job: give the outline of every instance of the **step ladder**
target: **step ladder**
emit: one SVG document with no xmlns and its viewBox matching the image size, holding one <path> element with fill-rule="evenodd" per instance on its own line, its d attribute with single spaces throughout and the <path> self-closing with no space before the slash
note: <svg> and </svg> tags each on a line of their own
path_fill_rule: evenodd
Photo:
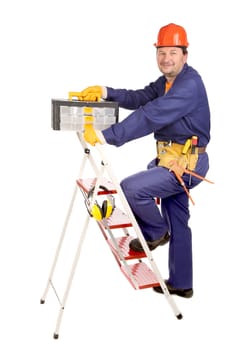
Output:
<svg viewBox="0 0 233 350">
<path fill-rule="evenodd" d="M 167 301 L 177 319 L 181 319 L 183 317 L 170 293 L 154 260 L 153 255 L 149 249 L 125 196 L 115 175 L 104 150 L 106 146 L 97 144 L 93 147 L 88 145 L 83 138 L 82 132 L 76 132 L 83 151 L 83 156 L 78 177 L 76 181 L 74 190 L 57 247 L 45 289 L 40 301 L 44 305 L 50 287 L 54 292 L 60 305 L 55 330 L 53 335 L 54 339 L 58 339 L 60 327 L 64 311 L 79 259 L 85 237 L 87 233 L 90 220 L 95 220 L 119 267 L 123 274 L 133 287 L 137 290 L 154 287 L 160 285 Z M 87 211 L 80 233 L 78 244 L 62 298 L 58 294 L 53 279 L 74 205 L 77 196 L 78 190 L 81 192 Z M 112 195 L 115 203 L 120 202 L 115 207 L 109 217 L 98 220 L 92 217 L 90 210 L 94 204 L 101 198 L 107 198 Z M 134 251 L 129 248 L 129 244 L 132 239 L 138 237 L 144 249 L 144 253 L 139 253 Z M 94 175 L 93 177 L 84 177 L 86 168 L 87 162 L 91 165 Z M 97 155 L 99 158 L 99 166 L 96 165 L 96 159 Z M 95 157 L 91 154 L 95 152 Z"/>
</svg>

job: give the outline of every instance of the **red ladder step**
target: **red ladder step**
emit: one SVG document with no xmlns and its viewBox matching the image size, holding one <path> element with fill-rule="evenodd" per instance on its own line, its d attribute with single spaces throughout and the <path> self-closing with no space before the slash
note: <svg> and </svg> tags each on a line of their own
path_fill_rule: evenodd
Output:
<svg viewBox="0 0 233 350">
<path fill-rule="evenodd" d="M 146 254 L 143 252 L 136 252 L 129 248 L 129 245 L 130 241 L 135 237 L 129 236 L 122 236 L 124 237 L 119 237 L 115 238 L 115 240 L 120 251 L 122 255 L 125 260 L 138 259 L 140 259 L 146 257 Z M 113 253 L 118 260 L 121 260 L 117 250 L 112 239 L 107 239 L 107 241 Z"/>
<path fill-rule="evenodd" d="M 115 208 L 112 214 L 109 218 L 101 220 L 99 223 L 104 229 L 108 228 L 113 229 L 131 227 L 132 225 L 132 224 L 129 218 L 121 209 L 117 208 Z"/>
<path fill-rule="evenodd" d="M 86 192 L 88 193 L 95 185 L 97 180 L 96 178 L 91 178 L 81 179 L 81 178 L 76 180 L 77 185 L 81 188 Z M 107 188 L 109 190 L 107 191 L 100 188 L 98 192 L 98 195 L 107 194 L 112 194 L 117 193 L 117 192 L 113 183 L 107 179 L 106 178 L 102 178 L 101 181 L 100 185 Z"/>
<path fill-rule="evenodd" d="M 135 289 L 136 289 L 135 285 L 127 269 L 127 266 L 136 281 L 138 285 L 138 289 L 152 288 L 152 287 L 160 285 L 155 275 L 152 270 L 148 267 L 146 263 L 142 262 L 138 262 L 138 263 L 126 266 L 122 266 L 121 269 L 124 274 L 129 281 Z"/>
<path fill-rule="evenodd" d="M 133 225 L 132 224 L 130 220 L 126 214 L 120 209 L 119 208 L 115 208 L 112 214 L 109 218 L 101 220 L 97 223 L 105 229 L 107 228 L 107 227 L 111 229 L 122 228 L 130 227 Z M 96 178 L 87 178 L 85 179 L 80 179 L 76 180 L 77 185 L 85 192 L 87 193 L 92 189 L 96 182 Z M 117 192 L 112 182 L 105 178 L 103 178 L 100 185 L 105 187 L 109 190 L 105 191 L 107 190 L 100 188 L 97 194 L 100 195 L 113 194 L 117 193 Z"/>
<path fill-rule="evenodd" d="M 141 259 L 146 257 L 146 254 L 143 252 L 135 252 L 129 248 L 129 244 L 133 237 L 131 236 L 124 236 L 115 238 L 115 244 L 112 239 L 106 239 L 119 265 L 121 270 L 125 276 L 131 284 L 135 289 L 141 289 L 150 288 L 154 286 L 158 286 L 159 283 L 153 271 L 148 267 L 146 263 L 141 261 L 137 263 L 129 265 L 126 266 L 122 264 L 122 260 Z M 118 247 L 120 251 L 120 255 L 117 248 Z M 135 282 L 136 280 L 137 286 L 136 288 Z M 115 246 L 116 242 L 117 247 Z"/>
<path fill-rule="evenodd" d="M 148 267 L 146 263 L 140 261 L 140 262 L 133 264 L 127 264 L 127 267 L 121 263 L 121 258 L 114 243 L 112 239 L 106 239 L 119 265 L 121 270 L 125 276 L 129 281 L 134 288 L 136 289 L 135 283 L 132 278 L 131 274 L 132 274 L 138 286 L 138 289 L 143 289 L 148 288 L 159 285 L 159 283 L 153 271 Z M 140 259 L 146 257 L 146 255 L 143 251 L 142 253 L 133 251 L 129 247 L 129 242 L 134 238 L 131 236 L 126 236 L 120 237 L 115 238 L 115 240 L 124 260 L 136 259 Z"/>
</svg>

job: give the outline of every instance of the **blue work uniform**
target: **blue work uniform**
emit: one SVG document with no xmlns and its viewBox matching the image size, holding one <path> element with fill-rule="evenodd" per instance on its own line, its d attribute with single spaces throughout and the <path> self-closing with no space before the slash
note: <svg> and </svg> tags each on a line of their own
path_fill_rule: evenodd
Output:
<svg viewBox="0 0 233 350">
<path fill-rule="evenodd" d="M 195 134 L 198 138 L 198 147 L 206 147 L 210 140 L 210 112 L 207 94 L 201 77 L 196 70 L 186 63 L 182 70 L 177 76 L 171 88 L 165 93 L 166 78 L 162 76 L 142 89 L 137 90 L 115 89 L 107 86 L 107 100 L 118 102 L 120 107 L 134 111 L 122 121 L 102 131 L 107 143 L 116 146 L 120 146 L 129 141 L 140 138 L 153 133 L 156 140 L 183 144 Z M 193 287 L 192 237 L 191 230 L 188 223 L 190 217 L 189 206 L 189 198 L 173 173 L 166 168 L 157 165 L 157 159 L 153 159 L 148 165 L 146 171 L 141 171 L 126 178 L 121 181 L 121 186 L 124 193 L 146 240 L 151 241 L 158 239 L 168 231 L 170 232 L 169 256 L 169 284 L 176 288 L 188 289 Z M 199 154 L 197 165 L 194 171 L 204 177 L 209 169 L 208 153 Z M 201 180 L 192 176 L 190 182 L 190 175 L 185 174 L 181 177 L 189 190 L 199 184 Z M 161 212 L 156 203 L 154 198 L 161 198 Z"/>
</svg>

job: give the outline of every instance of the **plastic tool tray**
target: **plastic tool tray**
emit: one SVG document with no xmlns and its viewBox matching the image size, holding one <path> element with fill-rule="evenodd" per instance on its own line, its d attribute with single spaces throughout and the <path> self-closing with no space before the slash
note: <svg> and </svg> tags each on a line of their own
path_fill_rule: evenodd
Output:
<svg viewBox="0 0 233 350">
<path fill-rule="evenodd" d="M 99 130 L 102 130 L 118 122 L 119 112 L 119 108 L 118 103 L 114 102 L 107 101 L 101 102 L 90 102 L 74 100 L 60 100 L 52 99 L 52 127 L 54 130 L 75 131 L 82 131 L 84 122 L 84 107 L 92 107 L 92 114 L 94 117 L 94 127 Z"/>
</svg>

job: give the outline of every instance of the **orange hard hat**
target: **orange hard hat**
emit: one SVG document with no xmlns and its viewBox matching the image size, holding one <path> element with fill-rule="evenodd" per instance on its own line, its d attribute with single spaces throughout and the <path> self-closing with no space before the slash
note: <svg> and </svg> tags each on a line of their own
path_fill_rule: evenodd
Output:
<svg viewBox="0 0 233 350">
<path fill-rule="evenodd" d="M 161 47 L 168 46 L 166 47 L 175 46 L 188 47 L 189 44 L 187 40 L 187 35 L 185 29 L 181 26 L 171 23 L 167 25 L 162 27 L 159 31 L 157 41 L 158 42 L 153 45 L 157 47 Z"/>
</svg>

